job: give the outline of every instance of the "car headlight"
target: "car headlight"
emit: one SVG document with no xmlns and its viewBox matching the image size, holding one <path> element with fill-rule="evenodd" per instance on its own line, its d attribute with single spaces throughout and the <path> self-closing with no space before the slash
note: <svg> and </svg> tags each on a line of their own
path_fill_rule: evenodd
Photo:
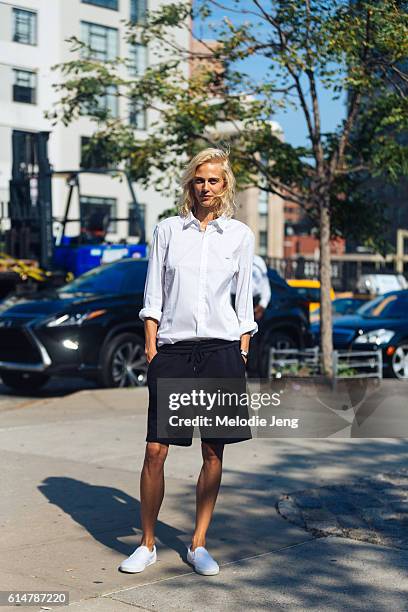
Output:
<svg viewBox="0 0 408 612">
<path fill-rule="evenodd" d="M 84 321 L 92 319 L 98 317 L 102 315 L 106 312 L 106 309 L 101 309 L 93 311 L 84 313 L 65 314 L 51 320 L 47 323 L 47 327 L 57 327 L 66 326 L 81 325 Z"/>
<path fill-rule="evenodd" d="M 379 345 L 388 343 L 392 338 L 395 334 L 395 331 L 382 328 L 363 333 L 354 340 L 354 343 L 359 344 L 375 344 Z"/>
</svg>

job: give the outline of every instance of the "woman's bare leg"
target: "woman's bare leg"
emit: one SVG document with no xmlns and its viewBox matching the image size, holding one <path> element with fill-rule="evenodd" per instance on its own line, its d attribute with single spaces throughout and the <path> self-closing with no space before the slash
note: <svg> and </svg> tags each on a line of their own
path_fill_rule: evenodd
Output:
<svg viewBox="0 0 408 612">
<path fill-rule="evenodd" d="M 191 550 L 195 550 L 197 546 L 206 546 L 206 534 L 211 521 L 221 481 L 222 471 L 222 463 L 224 444 L 217 444 L 215 440 L 214 444 L 202 442 L 202 451 L 203 463 L 197 484 L 196 491 L 196 525 L 192 540 Z"/>
<path fill-rule="evenodd" d="M 164 496 L 164 465 L 168 452 L 168 445 L 152 442 L 146 443 L 146 449 L 143 467 L 140 482 L 141 516 L 142 536 L 141 545 L 147 546 L 151 551 L 155 543 L 155 527 L 158 515 Z"/>
</svg>

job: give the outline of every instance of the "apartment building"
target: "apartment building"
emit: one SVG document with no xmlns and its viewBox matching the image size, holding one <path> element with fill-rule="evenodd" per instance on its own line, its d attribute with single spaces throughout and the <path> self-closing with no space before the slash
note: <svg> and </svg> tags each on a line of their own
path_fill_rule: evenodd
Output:
<svg viewBox="0 0 408 612">
<path fill-rule="evenodd" d="M 8 183 L 11 177 L 12 153 L 12 133 L 17 130 L 23 133 L 21 149 L 17 154 L 22 163 L 30 164 L 30 135 L 38 131 L 50 131 L 49 148 L 49 159 L 55 171 L 70 171 L 79 169 L 85 163 L 81 152 L 86 141 L 93 133 L 95 126 L 86 115 L 67 127 L 60 125 L 52 127 L 43 112 L 51 110 L 58 96 L 52 86 L 59 78 L 51 66 L 74 58 L 67 40 L 74 35 L 91 47 L 93 56 L 100 60 L 110 60 L 119 56 L 129 58 L 128 66 L 117 70 L 127 70 L 130 76 L 143 72 L 148 64 L 154 61 L 154 49 L 126 43 L 124 39 L 124 21 L 137 21 L 144 18 L 147 1 L 151 10 L 157 9 L 165 0 L 0 0 L 0 201 L 7 201 L 9 197 Z M 111 218 L 124 219 L 111 222 L 107 238 L 115 241 L 132 236 L 132 225 L 125 220 L 132 215 L 131 195 L 127 184 L 107 175 L 80 174 L 80 196 L 75 192 L 70 211 L 71 218 L 84 221 L 97 211 L 108 212 Z M 153 116 L 139 108 L 136 101 L 132 104 L 116 96 L 112 89 L 100 100 L 100 104 L 109 107 L 113 115 L 129 121 L 140 136 L 146 133 Z M 152 188 L 144 190 L 134 183 L 134 189 L 145 216 L 146 236 L 150 237 L 159 213 L 173 204 L 172 199 L 157 192 Z M 63 217 L 68 191 L 65 177 L 53 178 L 53 216 L 59 218 Z M 67 225 L 66 235 L 78 235 L 81 226 L 79 221 Z M 59 230 L 57 221 L 54 230 Z"/>
<path fill-rule="evenodd" d="M 267 192 L 256 187 L 252 187 L 237 193 L 237 207 L 236 218 L 250 226 L 254 233 L 255 237 L 255 252 L 263 257 L 276 258 L 282 258 L 284 253 L 284 208 L 283 199 L 279 196 Z"/>
</svg>

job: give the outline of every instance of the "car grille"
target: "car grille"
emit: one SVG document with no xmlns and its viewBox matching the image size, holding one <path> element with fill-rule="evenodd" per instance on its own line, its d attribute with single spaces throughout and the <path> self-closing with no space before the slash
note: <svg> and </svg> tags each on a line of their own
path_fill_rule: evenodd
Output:
<svg viewBox="0 0 408 612">
<path fill-rule="evenodd" d="M 28 363 L 32 364 L 41 363 L 42 359 L 38 349 L 27 333 L 23 329 L 9 328 L 0 328 L 0 361 L 22 363 Z"/>
<path fill-rule="evenodd" d="M 355 335 L 355 330 L 351 329 L 345 329 L 338 328 L 333 330 L 333 343 L 335 349 L 348 348 L 352 342 Z"/>
</svg>

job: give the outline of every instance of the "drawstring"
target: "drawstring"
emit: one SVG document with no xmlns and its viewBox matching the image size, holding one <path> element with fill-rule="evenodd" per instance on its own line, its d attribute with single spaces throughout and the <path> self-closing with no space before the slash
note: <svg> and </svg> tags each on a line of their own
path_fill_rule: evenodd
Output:
<svg viewBox="0 0 408 612">
<path fill-rule="evenodd" d="M 190 341 L 181 341 L 174 344 L 165 344 L 159 347 L 160 352 L 177 355 L 178 354 L 187 354 L 187 363 L 192 363 L 194 372 L 196 370 L 198 365 L 203 363 L 202 362 L 212 354 L 220 350 L 229 349 L 233 347 L 239 347 L 239 341 L 216 340 Z"/>
<path fill-rule="evenodd" d="M 197 342 L 193 347 L 191 352 L 188 357 L 187 361 L 189 362 L 193 362 L 193 369 L 195 370 L 197 365 L 202 361 L 204 354 L 200 351 L 200 347 L 201 348 Z"/>
</svg>

